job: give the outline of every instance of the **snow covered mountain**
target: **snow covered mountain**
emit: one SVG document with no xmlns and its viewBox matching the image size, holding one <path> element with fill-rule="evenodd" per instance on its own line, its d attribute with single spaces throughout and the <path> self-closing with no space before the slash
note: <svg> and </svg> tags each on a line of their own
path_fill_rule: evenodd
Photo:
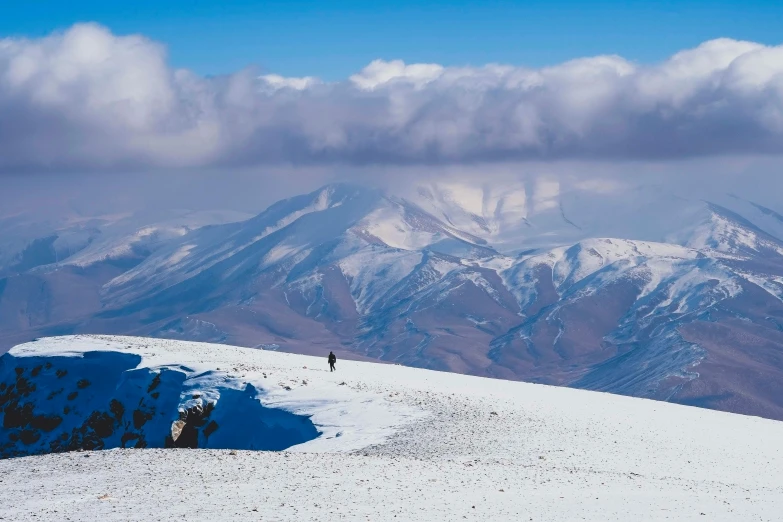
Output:
<svg viewBox="0 0 783 522">
<path fill-rule="evenodd" d="M 342 183 L 279 202 L 249 220 L 206 226 L 164 237 L 124 265 L 103 252 L 126 252 L 138 236 L 136 232 L 54 263 L 0 279 L 0 336 L 8 346 L 36 336 L 86 332 L 119 333 L 234 344 L 313 355 L 334 348 L 340 357 L 381 360 L 426 368 L 615 392 L 783 419 L 783 215 L 737 196 L 719 195 L 708 201 L 683 197 L 657 187 L 637 187 L 614 191 L 538 180 L 530 184 L 479 187 L 461 184 L 425 184 L 408 193 L 395 194 Z"/>
<path fill-rule="evenodd" d="M 226 211 L 205 211 L 197 212 L 176 209 L 163 212 L 120 213 L 112 215 L 86 216 L 74 212 L 60 219 L 35 220 L 27 216 L 13 215 L 0 217 L 0 277 L 16 274 L 41 266 L 50 265 L 85 267 L 100 262 L 114 262 L 127 266 L 142 259 L 162 243 L 209 224 L 219 224 L 245 220 L 252 216 L 240 212 Z"/>
<path fill-rule="evenodd" d="M 188 342 L 109 336 L 76 336 L 41 340 L 16 347 L 0 359 L 0 450 L 5 458 L 0 464 L 5 501 L 0 503 L 0 518 L 7 520 L 220 520 L 228 518 L 239 520 L 573 520 L 612 521 L 661 519 L 688 520 L 777 520 L 783 509 L 783 479 L 772 471 L 783 467 L 781 422 L 614 395 L 363 362 L 338 361 L 336 374 L 328 372 L 324 358 Z"/>
</svg>

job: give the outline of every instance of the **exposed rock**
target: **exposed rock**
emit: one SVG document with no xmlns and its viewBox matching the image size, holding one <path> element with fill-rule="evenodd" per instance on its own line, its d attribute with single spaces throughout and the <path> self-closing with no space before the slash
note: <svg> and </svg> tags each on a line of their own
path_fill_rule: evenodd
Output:
<svg viewBox="0 0 783 522">
<path fill-rule="evenodd" d="M 218 409 L 218 402 L 207 400 L 214 394 L 199 391 L 183 392 L 187 368 L 138 368 L 140 357 L 132 354 L 102 351 L 85 353 L 82 357 L 16 357 L 7 353 L 0 362 L 0 458 L 55 452 L 124 448 L 167 447 L 189 448 L 208 447 L 278 450 L 317 437 L 319 433 L 307 418 L 280 410 L 266 408 L 258 402 L 258 392 L 250 383 L 241 388 L 220 388 L 215 395 L 225 407 Z M 187 406 L 180 405 L 187 398 Z"/>
<path fill-rule="evenodd" d="M 149 385 L 147 389 L 147 393 L 151 393 L 152 392 L 160 385 L 161 379 L 160 374 L 156 374 L 153 378 Z"/>
<path fill-rule="evenodd" d="M 143 411 L 138 409 L 133 411 L 133 422 L 134 428 L 139 429 L 143 427 L 146 422 L 153 418 L 153 414 L 148 411 Z"/>
<path fill-rule="evenodd" d="M 179 438 L 186 423 L 184 419 L 178 419 L 172 423 L 170 436 L 173 443 L 176 443 Z"/>
<path fill-rule="evenodd" d="M 199 431 L 207 425 L 204 431 L 205 437 L 208 437 L 217 430 L 217 424 L 213 421 L 208 424 L 209 417 L 215 407 L 215 403 L 208 403 L 203 407 L 199 404 L 180 412 L 180 417 L 175 423 L 177 426 L 176 430 L 172 425 L 172 441 L 174 447 L 183 448 L 198 448 L 199 436 Z M 176 438 L 173 434 L 177 431 Z"/>
<path fill-rule="evenodd" d="M 218 425 L 215 421 L 210 421 L 204 429 L 204 434 L 207 438 L 217 430 L 219 426 Z"/>
</svg>

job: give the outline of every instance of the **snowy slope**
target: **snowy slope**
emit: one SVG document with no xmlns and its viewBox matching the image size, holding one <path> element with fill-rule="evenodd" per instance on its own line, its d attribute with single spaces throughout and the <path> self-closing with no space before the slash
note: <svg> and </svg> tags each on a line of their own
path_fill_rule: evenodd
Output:
<svg viewBox="0 0 783 522">
<path fill-rule="evenodd" d="M 85 268 L 101 262 L 139 262 L 147 255 L 166 242 L 206 225 L 222 224 L 246 220 L 253 216 L 240 212 L 222 210 L 208 211 L 192 211 L 181 209 L 174 209 L 164 212 L 146 212 L 93 216 L 70 214 L 58 220 L 37 221 L 30 215 L 0 218 L 0 275 L 33 269 L 52 270 L 66 266 Z"/>
<path fill-rule="evenodd" d="M 193 520 L 457 520 L 778 520 L 783 508 L 783 478 L 773 470 L 783 469 L 783 423 L 614 395 L 442 373 L 390 365 L 338 361 L 338 373 L 325 371 L 325 359 L 213 345 L 134 338 L 85 336 L 43 340 L 16 348 L 2 361 L 30 371 L 26 362 L 42 357 L 54 366 L 93 353 L 92 357 L 136 356 L 139 369 L 190 368 L 191 383 L 177 394 L 179 410 L 190 406 L 196 393 L 219 406 L 227 390 L 256 384 L 260 406 L 309 416 L 321 436 L 280 452 L 158 449 L 80 452 L 0 460 L 5 502 L 0 502 L 0 518 L 15 520 L 167 520 L 175 517 Z M 253 426 L 255 411 L 237 408 L 226 417 L 241 416 L 245 425 Z M 47 389 L 30 391 L 34 408 L 45 407 Z M 98 381 L 95 368 L 85 364 L 82 379 Z"/>
<path fill-rule="evenodd" d="M 227 211 L 203 211 L 197 212 L 182 211 L 172 212 L 173 216 L 157 221 L 146 223 L 138 218 L 103 230 L 101 237 L 93 241 L 81 251 L 63 260 L 59 265 L 86 267 L 104 261 L 119 260 L 136 257 L 142 258 L 167 242 L 181 237 L 192 231 L 207 226 L 244 221 L 253 216 L 241 212 Z"/>
</svg>

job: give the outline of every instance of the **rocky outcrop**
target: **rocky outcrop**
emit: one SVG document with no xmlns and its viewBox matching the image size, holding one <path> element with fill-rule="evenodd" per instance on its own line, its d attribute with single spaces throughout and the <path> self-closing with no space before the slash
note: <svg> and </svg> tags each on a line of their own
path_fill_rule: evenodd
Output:
<svg viewBox="0 0 783 522">
<path fill-rule="evenodd" d="M 209 436 L 216 431 L 219 427 L 217 423 L 209 418 L 214 409 L 215 403 L 210 402 L 203 406 L 199 404 L 181 411 L 178 419 L 172 424 L 170 440 L 167 440 L 166 447 L 191 448 L 199 448 L 199 434 L 201 433 L 204 438 L 208 440 Z M 194 396 L 195 400 L 200 397 Z"/>
<path fill-rule="evenodd" d="M 156 447 L 258 449 L 278 450 L 316 438 L 320 434 L 307 417 L 265 407 L 260 403 L 258 390 L 250 384 L 234 382 L 222 375 L 220 379 L 209 380 L 210 372 L 198 374 L 198 385 L 206 387 L 210 400 L 192 390 L 191 369 L 180 367 L 136 368 L 142 358 L 132 354 L 112 352 L 87 352 L 78 357 L 17 357 L 8 353 L 0 359 L 0 457 L 5 458 L 43 453 L 116 448 L 139 448 Z"/>
</svg>

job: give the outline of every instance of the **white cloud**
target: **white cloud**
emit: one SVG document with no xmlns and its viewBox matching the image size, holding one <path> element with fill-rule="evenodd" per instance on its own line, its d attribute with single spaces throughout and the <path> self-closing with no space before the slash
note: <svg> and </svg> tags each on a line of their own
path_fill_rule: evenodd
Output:
<svg viewBox="0 0 783 522">
<path fill-rule="evenodd" d="M 320 83 L 318 79 L 313 77 L 303 77 L 299 78 L 293 77 L 285 77 L 275 74 L 267 74 L 259 77 L 259 79 L 269 87 L 273 91 L 278 89 L 289 88 L 294 90 L 301 91 Z"/>
<path fill-rule="evenodd" d="M 405 83 L 420 88 L 442 76 L 445 69 L 441 66 L 436 64 L 417 64 L 407 65 L 401 60 L 388 61 L 376 60 L 367 66 L 359 73 L 350 77 L 350 81 L 354 83 L 358 88 L 369 90 L 392 83 Z"/>
<path fill-rule="evenodd" d="M 288 78 L 274 74 L 258 76 L 246 70 L 220 78 L 206 78 L 168 66 L 164 47 L 141 36 L 116 36 L 97 24 L 82 24 L 42 39 L 0 39 L 0 171 L 57 171 L 65 169 L 96 169 L 247 166 L 277 163 L 322 164 L 449 164 L 527 160 L 580 159 L 594 160 L 690 158 L 731 154 L 779 154 L 783 152 L 783 48 L 721 38 L 678 53 L 658 65 L 642 66 L 616 56 L 582 58 L 540 70 L 493 64 L 480 67 L 454 67 L 377 60 L 343 82 L 326 83 L 312 77 Z"/>
</svg>

